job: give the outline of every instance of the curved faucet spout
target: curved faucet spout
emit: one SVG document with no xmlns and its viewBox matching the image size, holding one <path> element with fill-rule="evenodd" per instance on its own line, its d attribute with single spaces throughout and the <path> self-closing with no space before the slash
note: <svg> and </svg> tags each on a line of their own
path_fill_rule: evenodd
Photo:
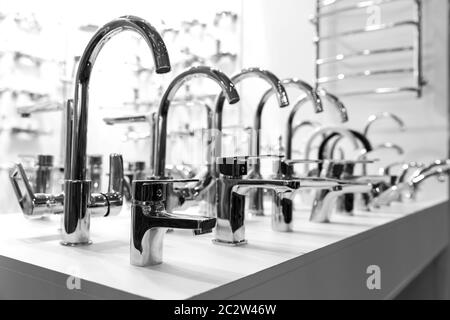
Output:
<svg viewBox="0 0 450 320">
<path fill-rule="evenodd" d="M 341 118 L 341 122 L 345 123 L 349 121 L 348 113 L 347 109 L 343 102 L 336 96 L 323 89 L 319 89 L 319 95 L 323 97 L 327 100 L 336 108 L 339 113 Z"/>
<path fill-rule="evenodd" d="M 289 101 L 286 90 L 282 84 L 281 80 L 276 77 L 273 73 L 269 71 L 256 68 L 248 68 L 250 69 L 245 69 L 231 78 L 232 81 L 236 84 L 247 78 L 255 77 L 260 78 L 264 80 L 271 85 L 272 89 L 275 93 L 277 97 L 279 106 L 281 107 L 285 107 L 289 105 Z M 222 132 L 222 117 L 225 100 L 223 94 L 220 94 L 217 100 L 216 105 L 215 111 L 216 115 L 216 129 Z"/>
<path fill-rule="evenodd" d="M 159 118 L 159 123 L 157 123 L 155 132 L 157 144 L 156 143 L 157 152 L 155 152 L 155 175 L 159 177 L 164 177 L 165 173 L 166 144 L 167 130 L 167 118 L 170 105 L 178 90 L 188 81 L 194 78 L 205 77 L 215 81 L 222 89 L 221 95 L 227 98 L 228 102 L 231 104 L 237 103 L 240 99 L 234 84 L 225 74 L 220 71 L 204 66 L 197 67 L 194 67 L 180 74 L 170 83 L 161 100 L 158 114 Z"/>
<path fill-rule="evenodd" d="M 389 118 L 393 120 L 399 127 L 400 130 L 403 131 L 405 130 L 405 125 L 402 119 L 396 115 L 389 112 L 383 112 L 383 113 L 372 115 L 368 118 L 368 121 L 365 127 L 363 132 L 365 136 L 367 136 L 372 125 L 376 122 L 382 119 Z"/>
<path fill-rule="evenodd" d="M 322 100 L 313 87 L 304 81 L 294 78 L 289 79 L 285 79 L 281 81 L 282 84 L 285 88 L 290 87 L 296 88 L 305 93 L 306 94 L 306 98 L 312 102 L 316 113 L 319 113 L 323 111 Z M 256 132 L 255 151 L 255 155 L 258 156 L 260 155 L 260 136 L 262 113 L 263 110 L 268 101 L 275 93 L 273 88 L 266 91 L 259 102 L 255 116 L 254 121 L 254 128 Z M 280 107 L 284 107 L 281 104 Z"/>
<path fill-rule="evenodd" d="M 98 55 L 107 41 L 120 32 L 128 30 L 138 33 L 146 42 L 149 46 L 153 55 L 156 73 L 168 73 L 171 69 L 170 62 L 166 47 L 161 37 L 155 28 L 146 21 L 140 18 L 132 16 L 126 16 L 113 20 L 102 27 L 97 31 L 88 44 L 80 60 L 76 76 L 73 118 L 72 142 L 70 158 L 71 158 L 69 170 L 68 177 L 71 180 L 86 180 L 86 156 L 87 134 L 87 121 L 89 84 L 92 70 Z"/>
<path fill-rule="evenodd" d="M 301 98 L 296 102 L 289 115 L 288 118 L 286 130 L 286 158 L 290 160 L 293 156 L 293 152 L 292 148 L 294 133 L 294 128 L 293 124 L 295 116 L 302 106 L 309 100 L 308 96 Z M 348 122 L 348 114 L 347 109 L 343 103 L 334 95 L 328 92 L 321 88 L 317 93 L 317 97 L 322 97 L 324 98 L 335 106 L 339 112 L 341 119 L 342 123 Z"/>
</svg>

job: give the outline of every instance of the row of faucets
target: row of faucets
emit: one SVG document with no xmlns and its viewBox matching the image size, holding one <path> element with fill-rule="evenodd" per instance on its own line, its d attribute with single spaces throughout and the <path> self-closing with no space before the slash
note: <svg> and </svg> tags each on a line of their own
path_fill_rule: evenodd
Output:
<svg viewBox="0 0 450 320">
<path fill-rule="evenodd" d="M 144 174 L 142 163 L 138 165 L 140 175 L 128 175 L 124 172 L 122 155 L 116 154 L 110 155 L 108 192 L 102 192 L 88 177 L 93 177 L 92 170 L 88 170 L 86 152 L 90 77 L 96 58 L 104 44 L 118 32 L 126 30 L 134 31 L 143 37 L 153 53 L 155 72 L 161 74 L 171 71 L 168 52 L 159 33 L 145 20 L 132 16 L 124 16 L 108 23 L 95 33 L 81 57 L 75 81 L 75 96 L 66 103 L 66 144 L 63 191 L 55 194 L 45 192 L 31 184 L 22 165 L 17 164 L 11 174 L 11 181 L 23 212 L 27 217 L 38 217 L 50 214 L 62 214 L 61 243 L 70 246 L 90 244 L 90 218 L 96 216 L 110 216 L 118 214 L 122 209 L 125 196 L 131 203 L 130 263 L 139 267 L 162 263 L 163 239 L 167 229 L 192 229 L 196 235 L 214 231 L 214 243 L 234 246 L 245 244 L 245 214 L 264 215 L 264 190 L 272 190 L 272 226 L 274 230 L 284 232 L 293 230 L 293 198 L 298 190 L 316 190 L 310 220 L 317 222 L 328 222 L 335 209 L 350 214 L 354 211 L 356 193 L 362 195 L 361 203 L 366 208 L 379 207 L 401 199 L 406 193 L 413 198 L 417 188 L 428 177 L 437 176 L 441 178 L 450 171 L 450 160 L 441 160 L 427 166 L 412 163 L 403 165 L 401 177 L 392 174 L 393 166 L 386 168 L 378 175 L 368 175 L 366 165 L 375 161 L 368 158 L 369 153 L 379 148 L 391 148 L 401 152 L 401 147 L 389 143 L 374 148 L 367 137 L 367 127 L 364 133 L 339 127 L 326 127 L 316 130 L 306 147 L 304 159 L 294 159 L 293 154 L 292 136 L 298 128 L 293 126 L 294 114 L 307 102 L 311 102 L 316 113 L 323 112 L 323 100 L 329 100 L 339 111 L 343 122 L 348 120 L 347 110 L 341 101 L 333 95 L 297 79 L 280 80 L 272 72 L 256 68 L 245 69 L 231 78 L 219 71 L 206 66 L 194 67 L 176 76 L 163 95 L 157 112 L 145 117 L 151 125 L 152 138 L 150 164 L 150 173 Z M 206 104 L 207 114 L 205 147 L 208 162 L 195 176 L 175 177 L 166 162 L 168 113 L 178 91 L 189 79 L 204 77 L 215 81 L 221 88 L 213 109 Z M 240 100 L 236 84 L 249 77 L 257 77 L 267 82 L 272 87 L 263 96 L 256 110 L 251 154 L 246 156 L 221 157 L 222 116 L 225 103 L 234 104 Z M 287 124 L 285 155 L 261 154 L 260 141 L 262 111 L 270 97 L 275 95 L 280 108 L 288 107 L 289 103 L 286 87 L 296 87 L 305 94 L 294 105 Z M 348 138 L 356 146 L 362 145 L 364 151 L 357 160 L 333 159 L 341 138 Z M 273 160 L 273 177 L 265 180 L 260 172 L 263 159 Z M 202 210 L 202 216 L 177 213 L 183 209 L 201 202 L 206 204 Z M 316 160 L 309 160 L 313 139 L 323 137 Z M 299 164 L 304 165 L 304 174 L 298 175 L 294 167 Z M 389 114 L 383 114 L 391 117 L 402 125 L 401 120 Z M 363 169 L 361 174 L 355 173 L 359 165 Z M 416 168 L 416 173 L 408 174 L 410 168 Z M 313 125 L 311 121 L 302 125 Z"/>
</svg>

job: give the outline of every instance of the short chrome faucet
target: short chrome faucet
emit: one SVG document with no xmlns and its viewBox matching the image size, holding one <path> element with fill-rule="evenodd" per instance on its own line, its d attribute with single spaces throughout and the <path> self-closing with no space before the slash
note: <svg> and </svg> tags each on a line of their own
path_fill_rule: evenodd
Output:
<svg viewBox="0 0 450 320">
<path fill-rule="evenodd" d="M 271 90 L 268 91 L 268 96 L 275 95 L 277 99 L 279 107 L 283 108 L 289 105 L 289 100 L 284 85 L 280 79 L 270 71 L 257 68 L 251 68 L 243 70 L 231 78 L 234 83 L 237 84 L 245 79 L 254 78 L 259 78 L 265 81 L 271 86 Z M 253 190 L 249 192 L 250 196 L 249 211 L 257 215 L 261 213 L 261 209 L 258 209 L 259 203 L 262 202 L 262 189 L 260 190 Z M 221 134 L 222 128 L 222 116 L 225 99 L 220 95 L 216 103 L 216 128 Z M 248 176 L 249 179 L 262 179 L 262 178 L 259 168 L 259 159 L 256 159 L 256 163 Z M 259 146 L 260 134 L 259 130 L 255 127 L 255 136 L 256 144 L 253 140 L 252 145 Z M 217 148 L 218 150 L 217 154 L 221 156 L 221 141 L 219 140 Z M 259 154 L 259 149 L 255 151 Z M 260 127 L 260 123 L 256 126 Z"/>
<path fill-rule="evenodd" d="M 297 79 L 286 79 L 281 82 L 284 87 L 294 87 L 305 93 L 308 99 L 313 103 L 314 110 L 317 114 L 323 111 L 322 100 L 313 87 L 304 81 Z M 254 137 L 255 142 L 253 143 L 254 147 L 254 153 L 257 157 L 261 155 L 260 151 L 261 145 L 262 112 L 269 99 L 275 93 L 272 89 L 265 92 L 258 105 L 254 120 L 254 127 L 255 133 Z M 264 215 L 263 194 L 263 189 L 258 189 L 250 192 L 249 199 L 249 209 L 252 214 L 257 215 Z M 251 172 L 248 178 L 262 178 L 260 170 L 260 164 L 259 159 L 256 159 L 256 163 L 254 164 Z M 280 107 L 284 107 L 281 104 Z"/>
<path fill-rule="evenodd" d="M 166 206 L 168 202 L 167 193 L 174 189 L 174 183 L 184 183 L 193 182 L 196 180 L 190 180 L 159 179 L 155 180 L 139 180 L 133 181 L 132 188 L 132 215 L 130 247 L 130 264 L 143 267 L 162 263 L 163 257 L 163 242 L 165 233 L 169 229 L 192 229 L 195 235 L 211 232 L 217 222 L 215 218 L 176 214 L 167 211 Z"/>
<path fill-rule="evenodd" d="M 446 166 L 441 166 L 433 167 L 432 169 L 423 171 L 423 173 L 413 176 L 410 180 L 394 185 L 387 189 L 385 189 L 374 199 L 372 204 L 374 208 L 379 208 L 382 206 L 387 206 L 401 198 L 404 193 L 407 193 L 410 199 L 414 199 L 421 184 L 425 181 L 430 178 L 435 177 L 441 178 L 450 174 L 450 166 L 448 165 Z"/>
<path fill-rule="evenodd" d="M 294 191 L 300 188 L 301 182 L 298 180 L 285 180 L 243 179 L 247 172 L 247 157 L 229 157 L 227 158 L 217 158 L 217 171 L 219 175 L 217 182 L 217 220 L 214 243 L 236 246 L 247 243 L 245 236 L 245 197 L 249 190 L 257 188 L 261 188 L 275 190 L 281 199 L 292 196 Z"/>
<path fill-rule="evenodd" d="M 167 73 L 171 70 L 169 58 L 165 44 L 161 37 L 154 27 L 144 20 L 133 16 L 126 16 L 113 20 L 102 27 L 95 33 L 85 49 L 79 63 L 75 81 L 75 88 L 74 105 L 68 117 L 72 126 L 68 125 L 66 139 L 67 143 L 64 192 L 65 193 L 63 223 L 62 232 L 62 244 L 69 245 L 81 245 L 90 243 L 90 213 L 88 209 L 91 197 L 91 182 L 86 179 L 86 154 L 88 119 L 89 83 L 94 65 L 97 57 L 106 42 L 120 32 L 128 30 L 133 31 L 141 36 L 149 46 L 153 54 L 156 73 Z"/>
</svg>

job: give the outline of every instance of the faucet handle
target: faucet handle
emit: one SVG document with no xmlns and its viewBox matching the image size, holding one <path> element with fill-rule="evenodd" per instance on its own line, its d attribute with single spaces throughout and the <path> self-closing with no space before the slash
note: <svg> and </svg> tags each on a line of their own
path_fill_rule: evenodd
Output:
<svg viewBox="0 0 450 320">
<path fill-rule="evenodd" d="M 17 163 L 10 174 L 10 179 L 13 189 L 23 213 L 28 218 L 39 218 L 47 214 L 53 214 L 62 212 L 63 195 L 55 196 L 42 193 L 34 193 L 31 184 L 21 163 Z M 22 183 L 22 186 L 19 184 Z"/>
<path fill-rule="evenodd" d="M 247 157 L 238 157 L 219 157 L 216 162 L 219 173 L 223 175 L 237 178 L 242 176 L 247 175 Z"/>
<path fill-rule="evenodd" d="M 132 199 L 136 201 L 149 202 L 157 202 L 166 200 L 166 190 L 165 186 L 168 184 L 179 183 L 200 182 L 198 179 L 156 179 L 152 180 L 136 180 L 132 182 Z"/>
</svg>

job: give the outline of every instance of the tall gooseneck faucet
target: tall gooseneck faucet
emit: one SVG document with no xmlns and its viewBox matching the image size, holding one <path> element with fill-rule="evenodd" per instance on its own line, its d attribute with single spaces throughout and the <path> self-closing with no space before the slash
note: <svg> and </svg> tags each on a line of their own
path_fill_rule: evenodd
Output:
<svg viewBox="0 0 450 320">
<path fill-rule="evenodd" d="M 323 111 L 322 100 L 313 87 L 304 81 L 297 79 L 285 79 L 281 82 L 284 87 L 293 87 L 298 89 L 305 93 L 307 98 L 312 101 L 315 113 L 319 113 Z M 256 156 L 260 156 L 261 142 L 262 114 L 264 108 L 271 96 L 275 93 L 272 88 L 264 93 L 258 105 L 254 120 L 254 141 L 254 152 Z M 259 215 L 264 215 L 263 194 L 263 189 L 257 189 L 251 191 L 249 198 L 249 209 L 252 214 Z M 257 178 L 262 178 L 260 170 L 260 160 L 256 158 L 256 162 L 250 175 L 250 178 L 254 177 Z"/>
<path fill-rule="evenodd" d="M 124 16 L 107 23 L 96 32 L 88 44 L 80 60 L 76 76 L 74 102 L 72 116 L 68 118 L 68 124 L 72 123 L 71 129 L 67 131 L 67 145 L 65 180 L 64 188 L 65 192 L 64 214 L 62 232 L 62 244 L 75 245 L 88 244 L 90 240 L 89 232 L 90 214 L 87 208 L 90 200 L 90 181 L 86 179 L 86 156 L 89 98 L 89 84 L 94 64 L 98 55 L 106 42 L 120 32 L 128 30 L 133 31 L 141 36 L 149 46 L 153 55 L 156 73 L 168 73 L 171 69 L 169 58 L 165 44 L 156 29 L 143 19 L 132 16 Z"/>
</svg>

